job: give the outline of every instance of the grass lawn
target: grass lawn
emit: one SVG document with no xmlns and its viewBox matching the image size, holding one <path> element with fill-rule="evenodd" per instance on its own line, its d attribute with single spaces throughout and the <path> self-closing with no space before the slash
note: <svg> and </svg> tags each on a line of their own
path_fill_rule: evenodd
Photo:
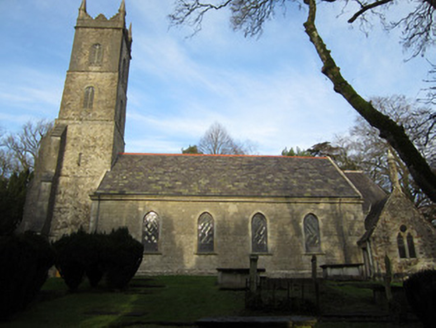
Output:
<svg viewBox="0 0 436 328">
<path fill-rule="evenodd" d="M 149 278 L 138 278 L 132 280 L 128 290 L 124 292 L 109 292 L 102 288 L 93 289 L 84 283 L 76 293 L 69 293 L 61 278 L 50 278 L 43 287 L 40 300 L 36 301 L 25 311 L 19 314 L 6 323 L 0 323 L 0 327 L 102 327 L 126 325 L 133 322 L 164 322 L 185 323 L 194 322 L 200 318 L 212 316 L 237 315 L 244 309 L 244 292 L 232 291 L 220 291 L 215 284 L 217 277 L 167 276 Z"/>
<path fill-rule="evenodd" d="M 30 305 L 26 311 L 18 314 L 8 322 L 0 323 L 0 327 L 119 327 L 123 326 L 136 327 L 162 327 L 158 324 L 165 324 L 167 328 L 172 325 L 183 325 L 187 328 L 200 318 L 209 317 L 247 315 L 251 316 L 262 315 L 275 315 L 270 313 L 253 313 L 245 310 L 245 291 L 221 291 L 216 285 L 216 277 L 172 276 L 161 276 L 159 277 L 138 277 L 133 279 L 128 290 L 121 292 L 109 292 L 104 287 L 93 289 L 86 283 L 82 284 L 78 292 L 72 293 L 68 292 L 67 287 L 60 278 L 50 278 L 43 287 L 40 297 Z M 339 284 L 329 283 L 320 298 L 325 311 L 336 313 L 350 313 L 361 311 L 368 311 L 381 310 L 372 303 L 372 291 L 358 285 Z M 393 328 L 395 325 L 380 323 L 362 323 L 340 322 L 319 322 L 315 328 Z M 407 325 L 407 327 L 421 327 L 418 325 Z"/>
</svg>

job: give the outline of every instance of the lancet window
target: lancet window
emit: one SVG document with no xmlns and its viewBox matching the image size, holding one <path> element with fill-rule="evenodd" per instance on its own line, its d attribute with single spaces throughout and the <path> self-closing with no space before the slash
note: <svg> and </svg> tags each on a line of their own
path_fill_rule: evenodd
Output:
<svg viewBox="0 0 436 328">
<path fill-rule="evenodd" d="M 159 237 L 160 231 L 160 220 L 158 215 L 154 212 L 150 212 L 145 215 L 143 222 L 143 239 L 142 237 L 145 252 L 158 252 Z"/>
<path fill-rule="evenodd" d="M 321 252 L 320 234 L 319 223 L 318 218 L 312 214 L 308 214 L 304 219 L 304 226 L 305 246 L 306 252 L 310 253 Z"/>
<path fill-rule="evenodd" d="M 416 258 L 416 253 L 413 236 L 409 231 L 407 234 L 407 228 L 405 225 L 401 225 L 400 230 L 400 231 L 397 236 L 397 243 L 399 255 L 400 258 Z"/>
<path fill-rule="evenodd" d="M 83 108 L 91 109 L 93 108 L 94 96 L 94 87 L 92 86 L 88 86 L 87 88 L 86 86 L 84 93 Z"/>
<path fill-rule="evenodd" d="M 212 216 L 208 213 L 203 213 L 198 220 L 198 253 L 210 253 L 214 251 L 214 221 Z"/>
<path fill-rule="evenodd" d="M 268 252 L 268 242 L 267 225 L 267 221 L 264 215 L 258 213 L 253 216 L 252 221 L 252 251 L 256 253 L 264 253 Z"/>
<path fill-rule="evenodd" d="M 89 57 L 89 61 L 90 65 L 101 65 L 102 61 L 102 55 L 103 57 L 102 51 L 103 53 L 102 46 L 102 45 L 98 43 L 92 45 L 90 50 Z"/>
</svg>

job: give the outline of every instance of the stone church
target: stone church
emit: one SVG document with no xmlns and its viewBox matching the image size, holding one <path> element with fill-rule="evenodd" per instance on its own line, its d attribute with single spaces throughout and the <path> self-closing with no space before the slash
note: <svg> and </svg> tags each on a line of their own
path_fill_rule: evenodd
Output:
<svg viewBox="0 0 436 328">
<path fill-rule="evenodd" d="M 129 68 L 131 58 L 132 30 L 125 27 L 126 6 L 123 0 L 117 13 L 110 19 L 101 14 L 94 18 L 87 13 L 86 0 L 82 0 L 78 15 L 71 57 L 58 117 L 50 134 L 43 139 L 33 182 L 29 188 L 21 230 L 32 230 L 55 239 L 83 227 L 90 231 L 107 231 L 125 225 L 134 237 L 143 243 L 145 252 L 140 272 L 150 274 L 216 274 L 218 268 L 248 268 L 250 254 L 259 257 L 258 265 L 268 276 L 299 277 L 310 275 L 312 255 L 316 255 L 319 266 L 330 276 L 339 272 L 369 278 L 385 272 L 383 257 L 389 254 L 397 274 L 408 273 L 426 267 L 436 267 L 435 230 L 419 214 L 410 202 L 398 190 L 389 196 L 360 172 L 342 172 L 330 158 L 267 156 L 239 156 L 160 154 L 124 154 L 124 136 Z"/>
</svg>

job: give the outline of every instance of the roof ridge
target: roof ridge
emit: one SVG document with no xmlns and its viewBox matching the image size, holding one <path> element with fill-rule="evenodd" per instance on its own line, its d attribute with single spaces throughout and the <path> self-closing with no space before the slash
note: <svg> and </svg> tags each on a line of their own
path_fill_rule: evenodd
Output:
<svg viewBox="0 0 436 328">
<path fill-rule="evenodd" d="M 312 159 L 327 159 L 328 157 L 303 156 L 294 156 L 272 155 L 248 155 L 226 154 L 190 154 L 170 153 L 133 153 L 123 152 L 118 155 L 137 156 L 168 156 L 191 157 L 248 157 L 259 158 L 263 157 L 270 158 L 291 158 Z"/>
</svg>

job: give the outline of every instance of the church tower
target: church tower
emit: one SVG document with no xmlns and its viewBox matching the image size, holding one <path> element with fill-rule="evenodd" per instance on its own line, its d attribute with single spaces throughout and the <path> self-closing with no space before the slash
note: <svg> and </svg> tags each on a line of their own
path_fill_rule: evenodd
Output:
<svg viewBox="0 0 436 328">
<path fill-rule="evenodd" d="M 86 231 L 89 226 L 91 200 L 90 196 L 96 189 L 106 171 L 110 170 L 119 153 L 124 152 L 124 135 L 126 112 L 128 75 L 131 56 L 132 33 L 130 28 L 126 29 L 125 18 L 126 14 L 125 1 L 122 0 L 118 13 L 108 20 L 102 13 L 94 19 L 86 12 L 86 0 L 82 0 L 77 20 L 70 64 L 67 72 L 60 110 L 52 132 L 43 140 L 33 182 L 28 194 L 21 230 L 33 230 L 57 238 L 66 233 L 77 230 L 81 225 Z"/>
</svg>

